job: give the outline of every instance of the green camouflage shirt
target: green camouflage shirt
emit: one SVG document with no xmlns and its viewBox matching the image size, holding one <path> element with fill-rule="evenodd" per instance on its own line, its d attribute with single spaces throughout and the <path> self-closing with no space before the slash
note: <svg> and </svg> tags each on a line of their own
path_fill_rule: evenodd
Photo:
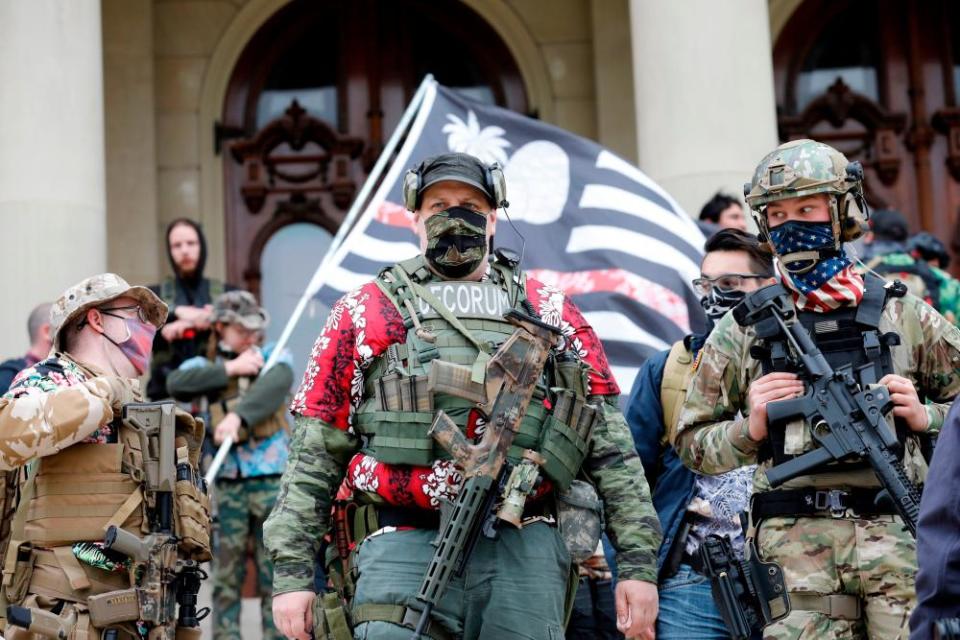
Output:
<svg viewBox="0 0 960 640">
<path fill-rule="evenodd" d="M 729 313 L 718 323 L 704 347 L 679 420 L 678 451 L 686 466 L 701 473 L 714 475 L 756 462 L 760 444 L 748 436 L 748 394 L 751 382 L 761 376 L 760 362 L 750 357 L 750 348 L 758 342 L 753 327 L 741 328 Z M 890 348 L 896 373 L 909 379 L 930 400 L 926 406 L 931 431 L 939 430 L 950 407 L 950 403 L 960 390 L 960 331 L 927 304 L 909 294 L 901 298 L 891 298 L 884 308 L 879 328 L 880 334 L 895 330 L 900 336 L 903 344 Z M 764 472 L 770 465 L 769 461 L 759 466 L 755 478 L 755 491 L 769 490 Z M 814 447 L 808 426 L 804 425 L 798 449 L 805 451 Z M 872 472 L 866 470 L 864 482 L 875 482 Z M 810 482 L 810 477 L 793 480 L 795 486 Z M 916 448 L 912 438 L 908 444 L 908 453 Z M 837 482 L 836 478 L 824 478 L 825 482 Z"/>
<path fill-rule="evenodd" d="M 948 273 L 937 267 L 929 265 L 930 270 L 939 285 L 938 289 L 937 310 L 951 323 L 957 325 L 960 320 L 960 282 Z M 876 261 L 886 267 L 885 271 L 899 267 L 912 267 L 918 260 L 906 252 L 896 252 L 884 255 Z M 910 276 L 904 280 L 915 296 L 919 294 L 910 287 L 919 285 L 920 276 Z M 884 274 L 889 280 L 896 274 Z"/>
</svg>

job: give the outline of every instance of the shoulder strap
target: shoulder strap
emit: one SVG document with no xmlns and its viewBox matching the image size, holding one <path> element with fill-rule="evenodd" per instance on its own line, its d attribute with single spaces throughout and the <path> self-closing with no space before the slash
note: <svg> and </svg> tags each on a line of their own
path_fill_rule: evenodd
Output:
<svg viewBox="0 0 960 640">
<path fill-rule="evenodd" d="M 692 355 L 686 347 L 684 341 L 680 339 L 672 347 L 666 361 L 660 389 L 660 398 L 666 439 L 672 442 L 680 412 L 685 400 L 686 391 L 692 368 Z"/>
<path fill-rule="evenodd" d="M 858 324 L 871 329 L 877 329 L 880 323 L 880 319 L 887 297 L 886 280 L 868 271 L 865 275 L 865 291 L 857 310 L 855 319 Z"/>
</svg>

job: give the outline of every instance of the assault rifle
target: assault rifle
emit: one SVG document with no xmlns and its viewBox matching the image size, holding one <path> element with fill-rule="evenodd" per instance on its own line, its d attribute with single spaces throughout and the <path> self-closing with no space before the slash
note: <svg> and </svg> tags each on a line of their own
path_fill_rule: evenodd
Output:
<svg viewBox="0 0 960 640">
<path fill-rule="evenodd" d="M 732 638 L 736 640 L 747 640 L 768 625 L 787 616 L 791 609 L 782 569 L 777 563 L 761 561 L 751 540 L 748 546 L 748 558 L 740 561 L 734 553 L 728 538 L 709 534 L 699 546 L 699 554 L 705 576 L 710 578 L 713 598 Z"/>
<path fill-rule="evenodd" d="M 769 403 L 766 408 L 769 424 L 776 424 L 802 419 L 811 426 L 812 437 L 819 447 L 769 469 L 765 474 L 773 488 L 791 479 L 805 474 L 827 463 L 857 457 L 866 459 L 884 488 L 877 500 L 889 500 L 915 538 L 921 494 L 907 475 L 898 455 L 901 445 L 884 417 L 893 406 L 889 391 L 882 385 L 860 388 L 850 364 L 834 370 L 817 347 L 804 327 L 798 320 L 791 300 L 781 285 L 771 285 L 749 295 L 734 311 L 734 317 L 741 326 L 772 322 L 779 326 L 792 351 L 793 363 L 808 383 L 805 396 Z"/>
<path fill-rule="evenodd" d="M 532 491 L 531 468 L 538 463 L 534 453 L 512 468 L 507 463 L 507 455 L 551 350 L 561 335 L 556 328 L 528 315 L 512 310 L 504 317 L 518 327 L 489 360 L 484 383 L 476 382 L 469 368 L 435 360 L 430 371 L 431 387 L 476 400 L 489 419 L 479 444 L 470 444 L 457 426 L 442 410 L 438 411 L 429 432 L 435 440 L 449 452 L 464 474 L 464 481 L 447 518 L 442 522 L 434 554 L 416 598 L 424 604 L 413 634 L 416 640 L 427 630 L 432 610 L 439 602 L 452 576 L 461 574 L 480 535 L 493 539 L 496 535 L 496 520 L 519 521 L 525 496 L 513 495 L 520 491 Z M 504 487 L 513 487 L 499 509 L 497 503 Z"/>
<path fill-rule="evenodd" d="M 114 550 L 129 557 L 135 566 L 136 587 L 109 592 L 88 598 L 91 620 L 95 626 L 101 627 L 121 621 L 140 620 L 151 626 L 150 640 L 173 640 L 176 635 L 199 635 L 199 624 L 196 611 L 196 595 L 204 574 L 196 561 L 178 558 L 178 541 L 173 528 L 174 509 L 173 502 L 177 470 L 175 457 L 176 407 L 172 401 L 149 403 L 135 403 L 124 405 L 122 415 L 125 424 L 136 432 L 140 441 L 144 470 L 143 492 L 150 520 L 151 533 L 142 538 L 116 526 L 108 527 L 104 540 L 104 548 Z M 178 602 L 181 608 L 177 617 Z"/>
</svg>

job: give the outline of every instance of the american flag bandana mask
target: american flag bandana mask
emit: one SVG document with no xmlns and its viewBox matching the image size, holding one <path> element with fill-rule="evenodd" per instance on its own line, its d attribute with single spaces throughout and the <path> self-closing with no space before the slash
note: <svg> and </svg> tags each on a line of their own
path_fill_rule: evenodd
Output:
<svg viewBox="0 0 960 640">
<path fill-rule="evenodd" d="M 796 252 L 827 249 L 832 249 L 834 241 L 831 223 L 792 221 L 788 221 L 770 230 L 771 241 L 778 256 L 783 256 Z M 792 271 L 810 265 L 806 262 L 790 262 L 785 265 L 790 272 L 791 281 L 801 293 L 807 294 L 819 288 L 844 269 L 852 264 L 850 260 L 842 255 L 819 260 L 813 268 L 805 273 L 799 274 Z"/>
</svg>

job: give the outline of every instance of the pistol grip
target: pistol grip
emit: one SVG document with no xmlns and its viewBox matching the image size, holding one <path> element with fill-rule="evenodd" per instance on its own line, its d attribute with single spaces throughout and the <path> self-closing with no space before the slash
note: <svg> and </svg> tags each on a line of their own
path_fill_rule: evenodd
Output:
<svg viewBox="0 0 960 640">
<path fill-rule="evenodd" d="M 456 424 L 444 411 L 438 409 L 428 434 L 449 453 L 457 464 L 463 467 L 470 461 L 472 446 Z"/>
<path fill-rule="evenodd" d="M 794 419 L 806 417 L 805 407 L 807 404 L 808 399 L 805 397 L 770 402 L 766 405 L 766 409 L 768 424 L 776 424 Z"/>
</svg>

